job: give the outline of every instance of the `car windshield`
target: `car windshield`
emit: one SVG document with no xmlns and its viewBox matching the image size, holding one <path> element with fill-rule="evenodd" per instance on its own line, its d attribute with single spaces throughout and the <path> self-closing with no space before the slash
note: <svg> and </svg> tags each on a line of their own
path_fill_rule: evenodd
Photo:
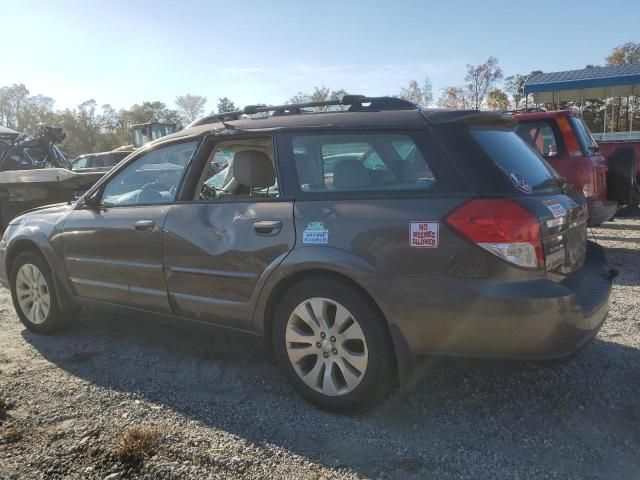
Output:
<svg viewBox="0 0 640 480">
<path fill-rule="evenodd" d="M 519 190 L 528 193 L 538 185 L 544 185 L 551 189 L 558 188 L 557 184 L 547 180 L 560 177 L 534 148 L 511 129 L 487 128 L 471 128 L 471 134 L 475 140 L 496 165 L 505 173 Z"/>
</svg>

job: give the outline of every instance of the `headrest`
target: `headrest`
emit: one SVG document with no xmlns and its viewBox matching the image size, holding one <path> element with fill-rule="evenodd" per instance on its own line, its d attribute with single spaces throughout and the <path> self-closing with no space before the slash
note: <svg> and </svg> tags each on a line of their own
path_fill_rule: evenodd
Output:
<svg viewBox="0 0 640 480">
<path fill-rule="evenodd" d="M 275 182 L 275 173 L 273 165 L 268 155 L 262 152 L 255 150 L 244 150 L 235 152 L 232 166 L 233 172 L 233 176 L 240 184 L 250 188 L 263 188 L 272 186 Z"/>
<path fill-rule="evenodd" d="M 360 188 L 368 185 L 372 182 L 369 174 L 363 164 L 358 160 L 341 160 L 334 166 L 333 182 L 333 186 L 338 189 Z"/>
</svg>

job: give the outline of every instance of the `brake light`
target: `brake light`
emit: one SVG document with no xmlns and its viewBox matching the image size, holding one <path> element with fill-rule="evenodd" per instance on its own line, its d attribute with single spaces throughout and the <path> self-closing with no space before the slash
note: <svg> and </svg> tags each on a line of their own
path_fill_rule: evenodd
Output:
<svg viewBox="0 0 640 480">
<path fill-rule="evenodd" d="M 453 210 L 445 219 L 446 223 L 464 237 L 491 253 L 515 265 L 530 268 L 544 268 L 545 264 L 540 223 L 535 216 L 514 201 L 505 199 L 474 199 Z"/>
</svg>

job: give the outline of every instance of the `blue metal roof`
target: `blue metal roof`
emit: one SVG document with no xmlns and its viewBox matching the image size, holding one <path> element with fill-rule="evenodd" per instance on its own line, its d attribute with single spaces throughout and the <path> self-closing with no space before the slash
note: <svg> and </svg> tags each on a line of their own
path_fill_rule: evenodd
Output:
<svg viewBox="0 0 640 480">
<path fill-rule="evenodd" d="M 530 76 L 524 86 L 524 93 L 528 94 L 542 92 L 556 92 L 564 90 L 578 90 L 590 88 L 605 87 L 640 84 L 640 63 L 634 64 L 606 67 L 596 67 L 577 70 L 547 73 Z"/>
</svg>

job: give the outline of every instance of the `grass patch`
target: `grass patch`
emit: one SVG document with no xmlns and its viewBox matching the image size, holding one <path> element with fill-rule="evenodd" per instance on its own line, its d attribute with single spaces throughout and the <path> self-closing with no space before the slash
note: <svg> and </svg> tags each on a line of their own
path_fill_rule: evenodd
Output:
<svg viewBox="0 0 640 480">
<path fill-rule="evenodd" d="M 160 435 L 156 429 L 145 427 L 135 427 L 128 430 L 120 437 L 116 451 L 116 455 L 121 462 L 127 465 L 134 467 L 140 466 L 146 458 L 154 455 L 157 451 Z"/>
</svg>

